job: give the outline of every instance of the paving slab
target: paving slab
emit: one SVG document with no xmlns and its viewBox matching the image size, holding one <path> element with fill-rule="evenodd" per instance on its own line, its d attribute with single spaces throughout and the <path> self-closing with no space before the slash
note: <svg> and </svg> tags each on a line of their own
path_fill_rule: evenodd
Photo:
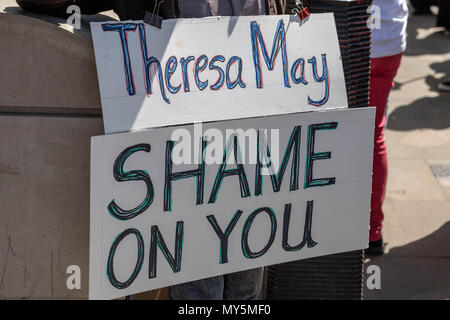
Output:
<svg viewBox="0 0 450 320">
<path fill-rule="evenodd" d="M 426 161 L 421 159 L 389 159 L 389 172 L 386 197 L 394 200 L 411 201 L 415 201 L 419 200 L 426 201 L 444 201 L 445 198 L 438 183 Z"/>
<path fill-rule="evenodd" d="M 400 223 L 395 211 L 394 207 L 395 201 L 388 199 L 386 199 L 383 205 L 384 218 L 383 225 L 383 238 L 386 247 L 386 251 L 389 251 L 390 248 L 404 245 L 408 243 L 408 241 L 403 231 L 402 225 Z"/>
<path fill-rule="evenodd" d="M 404 246 L 408 247 L 398 253 L 394 248 L 389 252 L 395 255 L 402 254 L 406 256 L 419 258 L 424 257 L 429 258 L 433 257 L 440 258 L 450 258 L 450 203 L 445 201 L 434 201 L 430 202 L 422 201 L 397 201 L 392 204 L 396 221 L 399 225 L 402 232 L 404 243 L 397 241 L 397 246 Z"/>
<path fill-rule="evenodd" d="M 450 158 L 450 129 L 443 130 L 427 129 L 417 129 L 419 130 L 403 131 L 398 131 L 388 130 L 386 134 L 386 142 L 389 159 L 424 159 L 428 162 L 436 162 L 445 161 Z"/>
</svg>

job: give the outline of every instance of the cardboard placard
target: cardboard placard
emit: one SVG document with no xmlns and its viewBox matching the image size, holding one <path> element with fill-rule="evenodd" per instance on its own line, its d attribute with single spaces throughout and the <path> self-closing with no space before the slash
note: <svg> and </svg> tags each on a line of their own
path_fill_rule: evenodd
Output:
<svg viewBox="0 0 450 320">
<path fill-rule="evenodd" d="M 164 19 L 161 30 L 138 21 L 92 23 L 91 27 L 99 81 L 105 129 L 106 133 L 126 132 L 161 126 L 262 116 L 340 108 L 347 108 L 347 99 L 338 39 L 333 14 L 311 14 L 308 20 L 302 23 L 297 15 L 269 16 L 213 17 L 197 19 Z"/>
<path fill-rule="evenodd" d="M 110 299 L 189 281 L 290 261 L 365 248 L 368 242 L 373 138 L 374 108 L 366 108 L 290 114 L 159 128 L 138 132 L 92 137 L 91 173 L 90 299 Z M 272 171 L 266 168 L 267 163 L 273 163 Z"/>
</svg>

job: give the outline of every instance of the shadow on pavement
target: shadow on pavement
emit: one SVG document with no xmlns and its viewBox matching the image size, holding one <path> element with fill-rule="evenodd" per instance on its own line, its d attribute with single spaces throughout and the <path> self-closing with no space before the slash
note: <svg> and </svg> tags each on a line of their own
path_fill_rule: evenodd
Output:
<svg viewBox="0 0 450 320">
<path fill-rule="evenodd" d="M 450 76 L 450 60 L 446 60 L 448 61 L 432 63 L 429 67 L 438 73 L 442 73 L 446 76 L 442 77 L 444 78 L 438 79 L 431 77 L 430 81 L 426 81 L 432 91 L 440 92 L 437 86 L 438 83 L 445 78 L 449 78 Z M 445 97 L 447 97 L 447 105 L 450 106 L 450 95 Z M 449 44 L 450 42 L 450 37 L 449 39 Z"/>
<path fill-rule="evenodd" d="M 394 85 L 392 90 L 399 90 L 405 85 L 418 81 L 424 80 L 428 85 L 431 91 L 441 93 L 438 88 L 438 84 L 443 80 L 448 77 L 450 77 L 450 60 L 446 60 L 448 61 L 432 63 L 429 67 L 437 73 L 442 73 L 445 75 L 439 79 L 431 76 L 426 76 L 428 77 L 423 76 L 414 78 L 407 81 L 403 82 L 394 81 Z M 450 96 L 448 96 L 449 101 L 448 103 L 450 106 Z"/>
<path fill-rule="evenodd" d="M 395 109 L 389 116 L 388 125 L 388 129 L 400 131 L 406 131 L 418 129 L 446 129 L 450 127 L 450 93 L 440 92 L 437 86 L 441 81 L 450 76 L 450 60 L 444 62 L 432 63 L 429 67 L 438 73 L 442 73 L 446 75 L 437 79 L 429 74 L 424 80 L 432 92 L 438 92 L 440 95 L 436 97 L 426 97 L 416 100 L 410 104 L 401 106 Z M 423 80 L 423 78 L 417 78 L 404 83 L 395 82 L 393 90 L 398 90 L 404 85 L 411 82 Z"/>
<path fill-rule="evenodd" d="M 447 100 L 441 96 L 435 97 L 427 97 L 421 98 L 407 105 L 404 105 L 397 108 L 389 115 L 388 125 L 388 129 L 399 131 L 406 131 L 420 129 L 446 129 L 450 127 L 450 93 L 441 93 L 447 97 Z M 436 88 L 439 80 L 429 76 L 426 80 L 429 85 Z"/>
<path fill-rule="evenodd" d="M 364 299 L 450 299 L 450 222 L 447 222 L 434 232 L 423 238 L 403 246 L 393 248 L 386 254 L 382 256 L 370 258 L 366 263 L 366 267 L 369 265 L 378 265 L 381 270 L 381 290 L 368 290 L 366 285 L 364 287 Z M 366 284 L 366 278 L 363 283 Z"/>
<path fill-rule="evenodd" d="M 391 256 L 400 257 L 415 257 L 419 258 L 423 257 L 427 258 L 436 257 L 441 258 L 445 257 L 450 259 L 450 221 L 442 225 L 439 229 L 425 237 L 400 247 L 395 247 L 390 249 L 386 256 L 387 257 Z M 448 277 L 450 281 L 450 270 L 448 270 Z"/>
<path fill-rule="evenodd" d="M 405 54 L 407 56 L 414 56 L 426 54 L 445 54 L 450 52 L 450 37 L 444 35 L 444 28 L 439 28 L 432 30 L 426 30 L 428 29 L 436 27 L 436 16 L 432 15 L 427 15 L 425 16 L 416 16 L 412 19 L 408 19 L 407 42 L 407 48 Z"/>
<path fill-rule="evenodd" d="M 444 76 L 437 78 L 430 75 L 423 77 L 412 79 L 403 83 L 395 82 L 393 90 L 399 90 L 403 85 L 418 81 L 425 81 L 432 92 L 438 92 L 440 96 L 434 97 L 425 97 L 417 100 L 408 105 L 404 105 L 397 108 L 389 115 L 388 125 L 388 129 L 400 131 L 406 131 L 425 128 L 432 129 L 445 129 L 450 127 L 450 93 L 442 92 L 438 90 L 438 85 L 441 81 L 450 76 L 450 60 L 442 62 L 432 63 L 430 66 L 435 72 L 444 74 Z"/>
</svg>

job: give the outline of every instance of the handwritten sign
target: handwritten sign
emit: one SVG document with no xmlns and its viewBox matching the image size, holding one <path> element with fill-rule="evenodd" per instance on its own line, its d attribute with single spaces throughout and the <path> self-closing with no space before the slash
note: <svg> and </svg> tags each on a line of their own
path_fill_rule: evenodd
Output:
<svg viewBox="0 0 450 320">
<path fill-rule="evenodd" d="M 312 14 L 307 22 L 301 23 L 298 16 L 214 17 L 195 19 L 180 19 L 164 20 L 160 29 L 138 22 L 91 23 L 100 89 L 105 129 L 106 133 L 126 132 L 161 126 L 280 114 L 341 108 L 347 108 L 347 102 L 344 77 L 336 29 L 333 14 Z"/>
<path fill-rule="evenodd" d="M 290 114 L 159 128 L 138 132 L 92 137 L 91 169 L 90 299 L 110 299 L 180 283 L 253 268 L 323 255 L 366 248 L 368 242 L 374 109 L 366 108 Z"/>
</svg>

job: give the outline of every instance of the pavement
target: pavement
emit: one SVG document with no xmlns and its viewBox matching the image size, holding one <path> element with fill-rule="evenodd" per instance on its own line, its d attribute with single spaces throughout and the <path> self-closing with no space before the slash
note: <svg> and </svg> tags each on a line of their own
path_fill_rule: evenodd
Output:
<svg viewBox="0 0 450 320">
<path fill-rule="evenodd" d="M 450 93 L 440 93 L 437 86 L 440 80 L 450 76 L 450 36 L 445 36 L 442 28 L 435 28 L 435 15 L 417 16 L 412 15 L 409 20 L 408 33 L 408 48 L 404 56 L 390 96 L 386 137 L 389 160 L 389 173 L 386 198 L 384 205 L 385 219 L 383 227 L 383 238 L 386 243 L 386 255 L 366 260 L 365 269 L 370 265 L 379 265 L 381 272 L 381 289 L 368 290 L 364 282 L 364 299 L 450 299 Z"/>
</svg>

